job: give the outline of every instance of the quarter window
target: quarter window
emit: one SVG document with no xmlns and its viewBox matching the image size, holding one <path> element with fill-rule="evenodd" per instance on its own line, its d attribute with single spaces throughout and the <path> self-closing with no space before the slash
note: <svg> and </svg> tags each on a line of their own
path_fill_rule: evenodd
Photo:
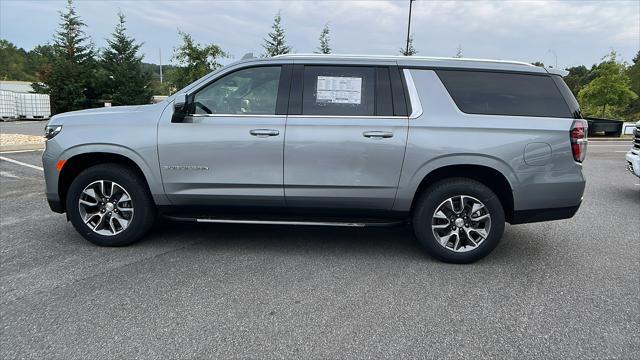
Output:
<svg viewBox="0 0 640 360">
<path fill-rule="evenodd" d="M 304 66 L 303 105 L 302 114 L 307 115 L 373 116 L 375 112 L 375 68 L 371 67 L 318 66 Z"/>
<path fill-rule="evenodd" d="M 271 66 L 269 67 L 258 67 L 243 69 L 232 73 L 210 84 L 195 94 L 193 102 L 193 114 L 232 114 L 261 115 L 275 115 L 281 66 Z"/>
<path fill-rule="evenodd" d="M 459 109 L 466 113 L 477 114 L 546 117 L 557 117 L 572 118 L 570 109 L 552 78 L 545 75 L 534 75 L 510 73 L 445 70 L 438 70 L 437 73 Z"/>
</svg>

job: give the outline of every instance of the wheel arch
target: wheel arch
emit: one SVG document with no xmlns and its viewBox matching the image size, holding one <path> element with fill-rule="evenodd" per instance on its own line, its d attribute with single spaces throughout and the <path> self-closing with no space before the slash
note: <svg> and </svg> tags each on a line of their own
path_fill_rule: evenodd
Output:
<svg viewBox="0 0 640 360">
<path fill-rule="evenodd" d="M 121 151 L 116 152 L 103 149 L 99 151 L 90 151 L 82 152 L 76 151 L 72 154 L 68 154 L 62 157 L 65 161 L 58 178 L 58 193 L 61 200 L 62 210 L 66 211 L 66 204 L 65 200 L 69 188 L 74 179 L 83 171 L 92 166 L 107 163 L 114 163 L 126 166 L 134 171 L 145 180 L 145 183 L 151 194 L 155 193 L 150 179 L 153 175 L 148 167 L 141 159 L 134 160 L 131 156 L 126 155 Z"/>
<path fill-rule="evenodd" d="M 498 197 L 503 207 L 505 215 L 505 219 L 508 223 L 512 220 L 514 211 L 514 204 L 513 189 L 511 184 L 507 177 L 501 172 L 490 166 L 474 164 L 454 164 L 440 167 L 433 170 L 424 176 L 417 187 L 411 202 L 411 213 L 420 196 L 428 187 L 437 182 L 449 178 L 460 177 L 475 180 L 490 188 Z"/>
</svg>

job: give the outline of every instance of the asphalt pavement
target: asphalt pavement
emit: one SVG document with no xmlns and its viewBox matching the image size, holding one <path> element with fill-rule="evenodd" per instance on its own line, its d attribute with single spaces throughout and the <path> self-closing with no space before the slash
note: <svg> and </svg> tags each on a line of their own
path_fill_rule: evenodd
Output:
<svg viewBox="0 0 640 360">
<path fill-rule="evenodd" d="M 44 134 L 44 128 L 48 120 L 30 120 L 28 121 L 0 121 L 0 133 L 9 134 L 19 134 L 40 136 Z"/>
<path fill-rule="evenodd" d="M 481 261 L 468 265 L 443 264 L 422 254 L 415 242 L 410 227 L 360 229 L 274 226 L 163 224 L 142 242 L 126 248 L 101 248 L 84 241 L 62 215 L 49 211 L 45 199 L 39 152 L 4 153 L 0 156 L 37 167 L 29 167 L 0 159 L 0 358 L 92 359 L 109 358 L 457 358 L 640 359 L 640 181 L 625 170 L 624 155 L 629 143 L 591 144 L 585 164 L 587 183 L 584 203 L 574 219 L 506 227 L 504 238 L 493 253 Z"/>
</svg>

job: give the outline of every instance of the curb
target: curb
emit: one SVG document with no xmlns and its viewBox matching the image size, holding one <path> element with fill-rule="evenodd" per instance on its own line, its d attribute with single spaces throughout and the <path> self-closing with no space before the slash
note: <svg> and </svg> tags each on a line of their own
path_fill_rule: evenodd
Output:
<svg viewBox="0 0 640 360">
<path fill-rule="evenodd" d="M 22 144 L 20 145 L 0 145 L 0 152 L 11 151 L 32 150 L 44 150 L 44 144 Z"/>
</svg>

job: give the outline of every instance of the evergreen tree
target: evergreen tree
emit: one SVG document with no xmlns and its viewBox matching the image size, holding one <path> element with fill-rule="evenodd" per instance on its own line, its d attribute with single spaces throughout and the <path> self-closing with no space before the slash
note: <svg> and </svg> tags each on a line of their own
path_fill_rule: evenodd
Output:
<svg viewBox="0 0 640 360">
<path fill-rule="evenodd" d="M 72 1 L 68 0 L 66 10 L 60 12 L 61 21 L 58 30 L 54 36 L 51 52 L 51 58 L 48 64 L 42 65 L 39 76 L 44 86 L 37 90 L 43 90 L 50 94 L 53 113 L 82 109 L 90 105 L 86 95 L 91 89 L 91 73 L 95 68 L 95 54 L 94 45 L 85 34 L 84 29 L 85 25 L 77 14 Z"/>
<path fill-rule="evenodd" d="M 329 43 L 330 39 L 329 35 L 330 31 L 327 23 L 321 32 L 319 39 L 320 43 L 318 48 L 317 49 L 316 53 L 325 54 L 329 54 L 331 53 L 331 49 Z"/>
<path fill-rule="evenodd" d="M 179 31 L 181 37 L 183 42 L 179 47 L 174 49 L 174 53 L 172 59 L 178 62 L 180 66 L 173 69 L 169 75 L 172 85 L 177 89 L 182 88 L 201 77 L 222 66 L 217 60 L 228 56 L 218 45 L 212 44 L 204 46 L 195 42 L 189 34 Z"/>
<path fill-rule="evenodd" d="M 114 105 L 120 105 L 143 104 L 149 102 L 151 95 L 149 86 L 151 74 L 143 70 L 141 65 L 143 56 L 138 54 L 139 50 L 142 45 L 141 43 L 136 43 L 134 39 L 126 35 L 126 26 L 125 17 L 122 12 L 118 12 L 118 22 L 111 39 L 107 39 L 108 47 L 103 51 L 102 58 L 102 64 L 106 77 L 106 82 L 105 97 L 112 99 Z"/>
<path fill-rule="evenodd" d="M 281 25 L 281 16 L 279 11 L 274 18 L 274 22 L 272 26 L 273 31 L 269 33 L 267 38 L 265 38 L 263 46 L 265 50 L 264 57 L 272 57 L 277 55 L 286 54 L 291 51 L 291 47 L 287 46 L 285 40 L 285 35 L 284 30 Z"/>
<path fill-rule="evenodd" d="M 406 56 L 411 56 L 417 54 L 417 50 L 414 48 L 413 43 L 413 34 L 411 34 L 407 45 L 405 48 L 401 48 L 399 51 L 401 55 Z"/>
</svg>

